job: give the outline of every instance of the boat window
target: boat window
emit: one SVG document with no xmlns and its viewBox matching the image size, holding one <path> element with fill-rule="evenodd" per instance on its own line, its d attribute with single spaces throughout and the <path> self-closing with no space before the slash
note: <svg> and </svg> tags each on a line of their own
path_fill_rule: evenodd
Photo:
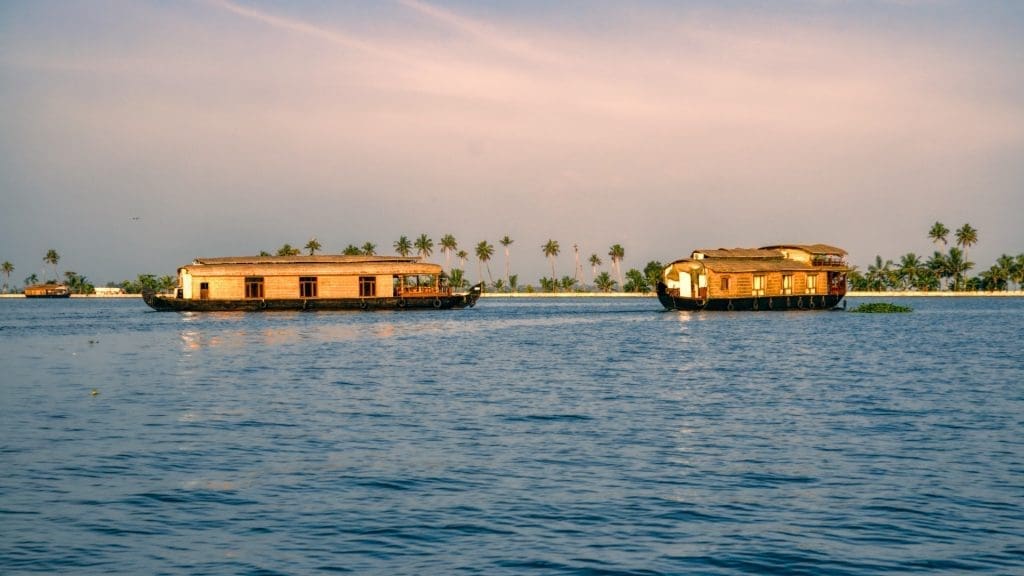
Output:
<svg viewBox="0 0 1024 576">
<path fill-rule="evenodd" d="M 782 277 L 782 293 L 785 295 L 789 295 L 793 293 L 793 274 L 784 274 Z"/>
<path fill-rule="evenodd" d="M 809 295 L 817 292 L 817 281 L 818 275 L 814 274 L 815 275 L 807 275 L 807 284 L 806 291 Z"/>
<path fill-rule="evenodd" d="M 376 296 L 376 276 L 360 276 L 359 279 L 360 297 L 371 297 Z"/>
<path fill-rule="evenodd" d="M 263 277 L 245 277 L 245 297 L 249 299 L 260 299 L 264 298 L 264 281 Z"/>
<path fill-rule="evenodd" d="M 721 279 L 721 290 L 724 292 L 728 292 L 730 289 L 730 276 L 723 276 Z"/>
<path fill-rule="evenodd" d="M 299 277 L 300 297 L 302 298 L 313 298 L 317 297 L 317 277 Z"/>
<path fill-rule="evenodd" d="M 752 296 L 765 296 L 765 275 L 753 275 L 753 285 Z"/>
</svg>

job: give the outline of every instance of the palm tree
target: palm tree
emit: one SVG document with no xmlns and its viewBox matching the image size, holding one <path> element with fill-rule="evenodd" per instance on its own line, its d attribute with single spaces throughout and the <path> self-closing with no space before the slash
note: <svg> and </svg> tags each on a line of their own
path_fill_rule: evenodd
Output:
<svg viewBox="0 0 1024 576">
<path fill-rule="evenodd" d="M 464 250 L 460 250 L 456 253 L 456 257 L 459 258 L 460 264 L 460 268 L 465 269 L 466 261 L 470 255 Z"/>
<path fill-rule="evenodd" d="M 321 245 L 314 236 L 305 246 L 304 248 L 309 251 L 309 255 L 311 256 L 315 255 L 316 251 L 321 250 Z"/>
<path fill-rule="evenodd" d="M 609 292 L 613 290 L 616 284 L 615 280 L 605 271 L 603 271 L 595 277 L 594 282 L 596 288 L 602 292 Z"/>
<path fill-rule="evenodd" d="M 499 241 L 504 248 L 505 256 L 505 283 L 508 284 L 510 275 L 510 247 L 515 241 L 506 235 Z"/>
<path fill-rule="evenodd" d="M 64 273 L 66 280 L 66 284 L 72 293 L 79 294 L 91 294 L 95 292 L 94 286 L 89 282 L 87 278 L 72 271 L 67 271 Z"/>
<path fill-rule="evenodd" d="M 626 292 L 649 292 L 650 288 L 648 284 L 646 276 L 640 271 L 634 268 L 632 268 L 626 272 L 627 283 L 623 285 L 623 290 Z"/>
<path fill-rule="evenodd" d="M 4 261 L 0 270 L 4 274 L 3 292 L 9 292 L 9 279 L 10 275 L 15 269 L 14 265 L 8 261 Z"/>
<path fill-rule="evenodd" d="M 1005 281 L 1005 288 L 1008 292 L 1010 282 L 1016 281 L 1017 271 L 1017 262 L 1014 257 L 1003 253 L 996 261 L 996 262 L 992 269 L 997 269 L 997 275 Z"/>
<path fill-rule="evenodd" d="M 442 251 L 445 255 L 446 259 L 446 267 L 451 269 L 451 256 L 457 249 L 457 242 L 454 236 L 450 233 L 442 236 L 440 243 Z"/>
<path fill-rule="evenodd" d="M 555 259 L 558 255 L 560 251 L 559 243 L 553 239 L 549 239 L 542 247 L 543 252 L 550 262 L 552 271 L 551 279 L 554 281 L 556 277 L 555 270 Z"/>
<path fill-rule="evenodd" d="M 463 270 L 457 268 L 449 270 L 449 282 L 453 289 L 459 289 L 463 287 L 466 283 Z"/>
<path fill-rule="evenodd" d="M 355 245 L 350 243 L 342 250 L 342 255 L 349 256 L 358 256 L 363 255 L 363 250 L 359 247 Z"/>
<path fill-rule="evenodd" d="M 892 272 L 891 268 L 893 264 L 891 260 L 884 260 L 877 254 L 875 264 L 869 265 L 867 275 L 868 285 L 868 289 L 874 291 L 881 291 L 886 289 L 892 285 Z"/>
<path fill-rule="evenodd" d="M 962 283 L 963 275 L 974 266 L 974 263 L 966 260 L 964 254 L 959 248 L 953 247 L 949 251 L 946 261 L 948 273 L 951 273 L 953 280 L 953 290 L 956 291 L 963 288 Z"/>
<path fill-rule="evenodd" d="M 487 263 L 487 269 L 488 277 L 493 285 L 493 280 L 491 276 L 491 272 L 489 268 L 489 261 L 494 252 L 494 247 L 484 239 L 476 245 L 475 251 L 478 261 L 478 276 L 481 282 L 482 280 L 482 270 L 480 270 L 480 265 L 486 263 Z"/>
<path fill-rule="evenodd" d="M 984 287 L 989 290 L 994 290 L 998 289 L 1009 290 L 1009 284 L 1012 280 L 1014 273 L 1015 259 L 1011 256 L 1004 254 L 998 258 L 993 266 L 988 270 L 981 274 Z"/>
<path fill-rule="evenodd" d="M 513 274 L 509 276 L 509 281 L 508 283 L 510 291 L 515 292 L 518 290 L 518 274 Z"/>
<path fill-rule="evenodd" d="M 1015 264 L 1013 268 L 1013 273 L 1012 277 L 1013 281 L 1017 283 L 1019 289 L 1024 288 L 1024 254 L 1018 254 L 1015 259 Z"/>
<path fill-rule="evenodd" d="M 899 267 L 895 273 L 900 283 L 901 289 L 917 288 L 919 284 L 921 275 L 924 267 L 919 257 L 915 254 L 911 252 L 901 257 Z"/>
<path fill-rule="evenodd" d="M 940 242 L 945 246 L 947 243 L 947 237 L 949 233 L 949 229 L 945 225 L 940 222 L 936 221 L 932 226 L 928 234 L 929 238 L 936 244 Z"/>
<path fill-rule="evenodd" d="M 287 243 L 277 250 L 277 256 L 294 256 L 300 254 L 300 250 L 291 246 L 291 245 Z"/>
<path fill-rule="evenodd" d="M 939 282 L 939 288 L 942 289 L 942 280 L 952 277 L 952 275 L 949 271 L 946 255 L 939 251 L 935 251 L 931 257 L 924 264 Z"/>
<path fill-rule="evenodd" d="M 978 240 L 978 231 L 966 222 L 961 228 L 956 231 L 955 235 L 957 244 L 963 248 L 964 256 L 965 261 L 967 258 L 968 248 L 976 244 Z"/>
<path fill-rule="evenodd" d="M 397 253 L 403 257 L 407 257 L 411 253 L 413 248 L 412 244 L 406 236 L 402 235 L 398 240 L 394 242 L 393 246 Z"/>
<path fill-rule="evenodd" d="M 597 254 L 592 254 L 589 259 L 589 262 L 592 267 L 592 280 L 596 282 L 597 272 L 597 268 L 602 265 L 602 261 Z"/>
<path fill-rule="evenodd" d="M 987 291 L 1008 290 L 1008 283 L 1005 269 L 1001 268 L 998 264 L 994 264 L 990 269 L 981 273 L 977 279 L 980 288 Z"/>
<path fill-rule="evenodd" d="M 624 257 L 624 249 L 620 244 L 616 244 L 611 247 L 608 254 L 611 259 L 613 268 L 617 273 L 620 286 L 623 282 L 621 267 L 621 263 Z"/>
<path fill-rule="evenodd" d="M 420 235 L 414 243 L 415 246 L 422 259 L 425 259 L 432 254 L 434 244 L 432 239 L 430 238 L 425 233 Z"/>
<path fill-rule="evenodd" d="M 578 244 L 574 243 L 573 245 L 574 263 L 574 277 L 578 283 L 582 272 L 582 268 L 580 263 L 579 254 L 579 248 Z"/>
<path fill-rule="evenodd" d="M 648 288 L 653 290 L 661 280 L 664 267 L 660 261 L 649 261 L 645 267 L 643 272 L 646 279 Z"/>
<path fill-rule="evenodd" d="M 855 291 L 868 291 L 868 283 L 866 277 L 858 270 L 856 266 L 852 266 L 850 270 L 847 273 L 847 280 L 850 290 Z"/>
<path fill-rule="evenodd" d="M 49 249 L 44 257 L 43 261 L 53 266 L 54 278 L 55 282 L 58 278 L 57 272 L 56 268 L 60 258 L 59 254 L 53 249 Z"/>
<path fill-rule="evenodd" d="M 373 242 L 366 241 L 361 248 L 362 254 L 368 256 L 372 256 L 376 255 L 376 246 Z"/>
</svg>

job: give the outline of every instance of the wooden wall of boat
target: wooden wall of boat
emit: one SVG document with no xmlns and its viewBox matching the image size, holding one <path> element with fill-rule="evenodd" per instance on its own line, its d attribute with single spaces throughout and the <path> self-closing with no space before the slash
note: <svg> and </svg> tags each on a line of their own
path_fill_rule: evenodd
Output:
<svg viewBox="0 0 1024 576">
<path fill-rule="evenodd" d="M 249 261 L 241 259 L 206 259 L 182 268 L 185 273 L 181 275 L 191 286 L 184 291 L 194 299 L 229 300 L 246 298 L 246 278 L 263 278 L 263 299 L 300 299 L 300 277 L 316 277 L 316 298 L 360 298 L 360 277 L 373 276 L 376 282 L 375 297 L 393 297 L 395 288 L 394 278 L 413 275 L 436 276 L 442 272 L 439 265 L 406 258 L 295 257 L 291 260 L 271 257 L 254 258 Z"/>
<path fill-rule="evenodd" d="M 783 275 L 788 274 L 792 276 L 791 295 L 828 294 L 827 273 L 823 271 L 805 272 L 793 272 L 758 272 L 765 276 L 765 295 L 777 296 L 783 294 Z M 735 272 L 723 273 L 708 269 L 708 292 L 710 298 L 749 297 L 753 294 L 753 272 Z M 815 289 L 809 292 L 807 287 L 808 283 L 807 279 L 809 275 L 817 276 Z M 729 289 L 722 289 L 722 277 L 729 277 Z"/>
</svg>

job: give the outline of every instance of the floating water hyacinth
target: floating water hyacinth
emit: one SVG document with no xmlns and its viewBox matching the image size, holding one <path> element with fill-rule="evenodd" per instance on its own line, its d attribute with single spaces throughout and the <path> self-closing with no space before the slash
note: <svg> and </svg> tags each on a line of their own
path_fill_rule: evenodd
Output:
<svg viewBox="0 0 1024 576">
<path fill-rule="evenodd" d="M 912 312 L 912 308 L 905 306 L 898 305 L 890 303 L 865 303 L 849 311 L 860 313 L 907 313 Z"/>
</svg>

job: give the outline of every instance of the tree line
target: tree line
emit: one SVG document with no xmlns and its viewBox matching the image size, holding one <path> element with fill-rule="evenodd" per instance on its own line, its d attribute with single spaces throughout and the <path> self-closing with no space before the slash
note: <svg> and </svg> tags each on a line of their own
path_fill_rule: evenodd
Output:
<svg viewBox="0 0 1024 576">
<path fill-rule="evenodd" d="M 41 279 L 35 272 L 24 278 L 24 287 L 41 284 L 53 284 L 62 283 L 66 285 L 72 294 L 92 294 L 96 292 L 94 284 L 85 276 L 73 271 L 63 271 L 63 282 L 57 268 L 61 257 L 55 249 L 49 249 L 43 258 L 43 262 L 52 268 L 52 277 L 48 274 Z M 139 293 L 148 288 L 158 291 L 172 290 L 177 284 L 176 278 L 169 276 L 158 277 L 150 274 L 141 274 L 134 280 L 125 280 L 119 283 L 110 282 L 105 286 L 122 289 L 126 293 Z M 10 276 L 15 271 L 15 267 L 10 261 L 4 261 L 0 267 L 0 271 L 3 275 L 3 282 L 0 293 L 9 293 L 13 291 L 10 285 Z"/>
<path fill-rule="evenodd" d="M 559 273 L 556 260 L 563 252 L 558 240 L 550 239 L 539 247 L 539 251 L 549 262 L 551 274 L 538 279 L 537 285 L 522 283 L 519 275 L 512 272 L 512 248 L 515 242 L 508 234 L 497 241 L 503 252 L 504 260 L 501 272 L 495 277 L 490 264 L 496 253 L 496 245 L 485 239 L 470 246 L 472 254 L 449 233 L 441 236 L 437 244 L 425 233 L 413 239 L 403 234 L 391 244 L 394 252 L 406 258 L 414 254 L 424 259 L 433 255 L 436 247 L 444 255 L 446 280 L 456 288 L 468 287 L 471 283 L 467 266 L 472 258 L 476 260 L 475 281 L 484 283 L 487 290 L 495 292 L 610 292 L 620 290 L 626 292 L 651 292 L 659 281 L 663 266 L 659 261 L 649 261 L 643 269 L 631 268 L 623 274 L 622 265 L 626 252 L 620 244 L 611 245 L 607 253 L 609 269 L 602 270 L 606 260 L 595 252 L 584 258 L 577 244 L 571 245 L 574 266 L 571 274 Z M 992 267 L 973 277 L 967 275 L 976 265 L 968 259 L 968 250 L 978 243 L 979 232 L 968 223 L 953 232 L 940 222 L 934 222 L 927 235 L 938 248 L 926 259 L 912 252 L 902 255 L 898 263 L 877 256 L 863 273 L 855 267 L 848 275 L 849 289 L 865 291 L 908 290 L 922 291 L 1009 290 L 1014 283 L 1019 289 L 1024 283 L 1024 254 L 1000 256 Z M 176 288 L 175 277 L 140 274 L 136 279 L 106 284 L 129 293 L 139 293 L 146 289 L 161 291 Z M 273 253 L 261 250 L 260 256 L 291 256 L 306 253 L 313 256 L 324 250 L 321 244 L 314 236 L 301 249 L 286 243 Z M 96 290 L 85 276 L 66 270 L 63 281 L 73 293 L 90 294 Z M 378 255 L 377 244 L 366 242 L 361 245 L 349 244 L 340 252 L 344 255 Z M 56 283 L 58 278 L 57 267 L 61 255 L 51 248 L 42 260 L 52 268 L 53 278 L 43 280 Z M 11 263 L 4 261 L 1 269 L 4 277 L 2 292 L 10 292 L 9 279 L 15 268 Z M 24 280 L 26 286 L 40 283 L 38 276 L 34 273 Z M 590 279 L 586 279 L 585 266 L 590 268 Z M 949 246 L 951 234 L 954 244 Z"/>
<path fill-rule="evenodd" d="M 397 254 L 407 258 L 414 254 L 425 260 L 433 255 L 437 247 L 445 258 L 445 275 L 452 286 L 458 288 L 468 287 L 471 281 L 466 267 L 472 257 L 476 260 L 476 282 L 483 282 L 487 290 L 497 292 L 572 292 L 585 291 L 612 292 L 621 286 L 624 292 L 651 292 L 661 274 L 662 264 L 656 261 L 649 262 L 642 271 L 634 268 L 623 274 L 621 265 L 626 251 L 620 244 L 611 245 L 608 252 L 610 271 L 597 271 L 605 262 L 598 254 L 592 253 L 586 261 L 591 267 L 590 283 L 586 281 L 578 244 L 572 246 L 575 264 L 573 274 L 559 276 L 557 270 L 557 258 L 562 252 L 560 243 L 552 238 L 539 247 L 541 252 L 549 261 L 552 275 L 539 278 L 536 286 L 521 283 L 519 275 L 512 273 L 511 248 L 515 241 L 507 234 L 497 241 L 504 253 L 503 273 L 496 278 L 491 268 L 491 262 L 496 252 L 495 244 L 483 239 L 471 246 L 472 254 L 459 244 L 455 236 L 449 233 L 442 235 L 437 244 L 428 234 L 423 233 L 414 239 L 402 234 L 391 246 Z M 321 243 L 314 237 L 301 249 L 286 243 L 275 252 L 261 251 L 260 256 L 292 256 L 307 253 L 314 256 L 323 249 Z M 359 246 L 350 243 L 341 251 L 341 255 L 370 256 L 377 255 L 377 244 L 366 242 Z M 453 266 L 453 258 L 459 263 Z"/>
<path fill-rule="evenodd" d="M 1024 284 L 1024 253 L 1014 256 L 1002 254 L 990 268 L 973 277 L 967 275 L 976 265 L 968 259 L 968 249 L 977 244 L 979 237 L 978 230 L 968 223 L 964 224 L 953 233 L 954 246 L 949 245 L 951 230 L 941 222 L 935 222 L 928 231 L 928 237 L 938 248 L 926 259 L 912 252 L 904 254 L 897 262 L 877 256 L 864 272 L 855 269 L 848 274 L 850 289 L 860 291 L 887 291 L 891 290 L 912 291 L 992 291 L 1009 290 L 1014 283 L 1019 290 Z"/>
</svg>

